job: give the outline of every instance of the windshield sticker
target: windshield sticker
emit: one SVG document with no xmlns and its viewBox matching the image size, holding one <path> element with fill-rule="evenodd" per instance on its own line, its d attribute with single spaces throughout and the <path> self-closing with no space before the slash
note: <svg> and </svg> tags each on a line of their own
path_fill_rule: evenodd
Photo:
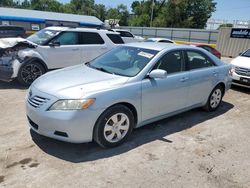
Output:
<svg viewBox="0 0 250 188">
<path fill-rule="evenodd" d="M 155 55 L 145 52 L 142 51 L 137 54 L 144 57 L 145 57 L 149 59 L 150 59 Z"/>
<path fill-rule="evenodd" d="M 54 34 L 53 32 L 49 31 L 45 31 L 45 33 L 51 36 L 55 35 Z"/>
</svg>

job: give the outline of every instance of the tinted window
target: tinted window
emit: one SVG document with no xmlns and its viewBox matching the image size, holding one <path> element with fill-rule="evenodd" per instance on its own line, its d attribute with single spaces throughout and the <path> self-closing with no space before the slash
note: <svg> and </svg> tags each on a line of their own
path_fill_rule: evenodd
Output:
<svg viewBox="0 0 250 188">
<path fill-rule="evenodd" d="M 78 36 L 78 32 L 63 32 L 62 34 L 58 36 L 58 38 L 53 41 L 58 42 L 59 42 L 61 46 L 62 45 L 74 45 L 79 44 Z"/>
<path fill-rule="evenodd" d="M 171 41 L 165 40 L 161 40 L 158 42 L 163 43 L 174 43 Z"/>
<path fill-rule="evenodd" d="M 132 37 L 133 39 L 133 35 L 131 33 L 124 31 L 116 31 L 121 34 L 119 35 L 122 37 Z"/>
<path fill-rule="evenodd" d="M 161 69 L 166 70 L 168 74 L 179 72 L 182 70 L 182 58 L 181 51 L 173 51 L 175 52 L 170 52 L 164 55 L 158 62 L 155 66 L 154 69 Z"/>
<path fill-rule="evenodd" d="M 248 50 L 241 55 L 242 56 L 246 57 L 250 57 L 250 49 Z"/>
<path fill-rule="evenodd" d="M 0 26 L 0 30 L 7 30 L 18 31 L 22 31 L 25 29 L 23 27 L 9 26 Z"/>
<path fill-rule="evenodd" d="M 201 68 L 207 67 L 214 66 L 213 62 L 209 59 L 203 54 L 199 52 L 193 51 L 187 51 L 187 59 L 188 65 L 187 65 L 189 69 L 189 70 Z"/>
<path fill-rule="evenodd" d="M 107 35 L 112 42 L 116 44 L 123 44 L 124 42 L 120 36 L 121 35 L 113 34 L 107 34 Z"/>
<path fill-rule="evenodd" d="M 211 53 L 213 52 L 212 48 L 207 46 L 199 46 L 199 47 L 204 49 Z"/>
<path fill-rule="evenodd" d="M 104 40 L 102 38 L 98 33 L 92 32 L 81 32 L 81 44 L 104 44 Z"/>
</svg>

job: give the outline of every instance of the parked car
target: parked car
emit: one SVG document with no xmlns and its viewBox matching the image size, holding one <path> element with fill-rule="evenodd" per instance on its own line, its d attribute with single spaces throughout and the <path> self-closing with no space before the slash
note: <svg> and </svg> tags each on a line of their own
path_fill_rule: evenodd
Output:
<svg viewBox="0 0 250 188">
<path fill-rule="evenodd" d="M 202 48 L 206 50 L 214 55 L 220 59 L 221 59 L 221 53 L 219 51 L 212 47 L 208 45 L 204 44 L 191 44 L 194 46 Z"/>
<path fill-rule="evenodd" d="M 175 44 L 176 43 L 172 40 L 165 38 L 149 38 L 144 42 L 154 42 L 167 43 L 171 43 Z"/>
<path fill-rule="evenodd" d="M 48 27 L 32 35 L 25 40 L 17 38 L 16 40 L 10 39 L 4 39 L 0 40 L 0 48 L 3 47 L 0 51 L 0 80 L 10 81 L 16 78 L 22 85 L 29 85 L 37 78 L 49 70 L 61 68 L 87 62 L 104 53 L 118 45 L 124 43 L 119 33 L 103 30 L 82 28 Z"/>
<path fill-rule="evenodd" d="M 232 71 L 231 69 L 232 75 L 232 84 L 235 85 L 241 86 L 243 87 L 250 88 L 250 49 L 247 50 L 231 61 L 232 67 Z"/>
<path fill-rule="evenodd" d="M 138 42 L 140 43 L 132 43 L 120 46 L 96 58 L 88 63 L 50 72 L 38 78 L 29 88 L 26 98 L 26 111 L 30 128 L 39 134 L 56 139 L 68 142 L 78 143 L 87 142 L 94 140 L 101 146 L 106 147 L 114 147 L 124 142 L 129 136 L 133 129 L 164 118 L 198 107 L 203 107 L 208 111 L 215 111 L 219 106 L 224 94 L 230 87 L 230 81 L 229 73 L 230 65 L 225 64 L 205 50 L 184 45 L 177 45 L 171 44 Z"/>
<path fill-rule="evenodd" d="M 23 37 L 23 39 L 26 35 L 26 32 L 24 28 L 20 26 L 4 25 L 0 25 L 0 38 L 15 37 Z"/>
<path fill-rule="evenodd" d="M 137 42 L 141 42 L 145 40 L 143 37 L 139 36 L 133 35 L 130 31 L 121 29 L 113 29 L 111 30 L 119 33 L 120 33 L 120 35 L 125 43 Z"/>
</svg>

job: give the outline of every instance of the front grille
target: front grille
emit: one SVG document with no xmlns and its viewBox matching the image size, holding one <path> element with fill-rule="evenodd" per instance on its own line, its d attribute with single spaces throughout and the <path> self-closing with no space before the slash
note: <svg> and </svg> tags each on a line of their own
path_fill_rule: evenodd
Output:
<svg viewBox="0 0 250 188">
<path fill-rule="evenodd" d="M 32 96 L 34 97 L 29 97 L 28 99 L 28 103 L 35 108 L 39 108 L 48 101 L 50 100 L 48 99 L 43 97 L 37 96 Z"/>
<path fill-rule="evenodd" d="M 246 76 L 250 76 L 250 69 L 239 67 L 235 67 L 235 72 L 239 75 Z"/>
</svg>

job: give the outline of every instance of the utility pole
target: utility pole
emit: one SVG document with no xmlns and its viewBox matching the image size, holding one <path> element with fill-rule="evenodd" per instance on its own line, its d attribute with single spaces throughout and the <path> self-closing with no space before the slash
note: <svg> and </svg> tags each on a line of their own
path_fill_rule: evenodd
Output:
<svg viewBox="0 0 250 188">
<path fill-rule="evenodd" d="M 150 27 L 152 27 L 153 23 L 153 19 L 154 5 L 154 0 L 152 0 L 152 4 L 151 15 Z"/>
</svg>

